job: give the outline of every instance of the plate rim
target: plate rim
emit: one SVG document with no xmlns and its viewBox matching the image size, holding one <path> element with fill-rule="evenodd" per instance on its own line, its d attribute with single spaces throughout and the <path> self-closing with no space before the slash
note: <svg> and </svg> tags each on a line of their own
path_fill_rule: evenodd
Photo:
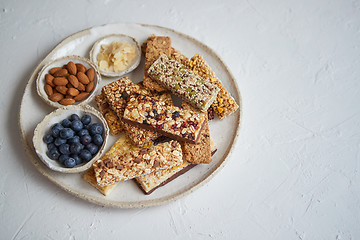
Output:
<svg viewBox="0 0 360 240">
<path fill-rule="evenodd" d="M 171 28 L 156 25 L 137 23 L 127 23 L 121 22 L 119 23 L 115 23 L 93 26 L 74 33 L 61 40 L 38 64 L 34 69 L 24 89 L 20 105 L 18 116 L 18 124 L 20 131 L 22 144 L 31 162 L 42 175 L 46 177 L 62 189 L 71 194 L 79 198 L 98 205 L 108 207 L 129 209 L 132 208 L 143 208 L 164 205 L 171 203 L 190 194 L 206 184 L 225 166 L 234 150 L 239 136 L 242 125 L 243 112 L 242 99 L 236 79 L 226 64 L 213 49 L 193 37 L 178 31 Z M 74 37 L 79 38 L 90 34 L 91 29 L 96 28 L 114 26 L 117 25 L 138 25 L 144 27 L 149 27 L 161 29 L 167 31 L 173 32 L 183 37 L 195 42 L 200 45 L 221 63 L 232 80 L 232 82 L 235 86 L 235 91 L 239 98 L 238 100 L 239 109 L 232 114 L 237 114 L 236 123 L 236 130 L 233 136 L 233 141 L 229 149 L 224 154 L 223 159 L 215 168 L 211 173 L 205 175 L 201 181 L 193 186 L 171 196 L 161 197 L 156 199 L 139 201 L 140 202 L 130 202 L 116 201 L 108 199 L 104 199 L 99 197 L 86 195 L 83 193 L 77 190 L 67 186 L 48 173 L 45 165 L 41 165 L 41 161 L 36 155 L 34 147 L 28 144 L 26 135 L 21 122 L 21 113 L 23 109 L 23 103 L 26 91 L 31 84 L 36 80 L 36 76 L 42 66 L 48 62 L 57 50 L 67 43 L 73 40 Z"/>
</svg>

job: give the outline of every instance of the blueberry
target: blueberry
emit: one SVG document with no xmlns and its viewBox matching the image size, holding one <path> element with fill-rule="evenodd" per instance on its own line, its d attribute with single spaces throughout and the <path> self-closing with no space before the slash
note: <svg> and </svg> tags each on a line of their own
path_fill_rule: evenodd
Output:
<svg viewBox="0 0 360 240">
<path fill-rule="evenodd" d="M 60 155 L 60 157 L 58 159 L 58 161 L 62 164 L 64 164 L 65 160 L 69 159 L 71 157 L 69 155 L 64 154 Z"/>
<path fill-rule="evenodd" d="M 61 125 L 65 128 L 69 128 L 71 125 L 71 121 L 68 119 L 64 119 L 63 121 L 62 119 Z"/>
<path fill-rule="evenodd" d="M 48 151 L 49 150 L 53 148 L 56 148 L 57 147 L 54 143 L 51 143 L 47 144 Z"/>
<path fill-rule="evenodd" d="M 64 161 L 64 165 L 68 168 L 72 168 L 75 167 L 76 163 L 75 159 L 71 158 L 69 158 Z"/>
<path fill-rule="evenodd" d="M 80 120 L 80 117 L 76 114 L 72 114 L 70 117 L 71 122 L 72 121 L 76 120 Z"/>
<path fill-rule="evenodd" d="M 88 129 L 91 135 L 100 134 L 102 134 L 104 129 L 103 130 L 103 126 L 102 125 L 98 123 L 93 123 L 95 124 L 91 124 L 89 127 L 89 129 Z"/>
<path fill-rule="evenodd" d="M 87 145 L 87 144 L 91 143 L 92 139 L 92 137 L 91 136 L 86 134 L 86 135 L 81 136 L 80 140 L 83 145 Z"/>
<path fill-rule="evenodd" d="M 72 129 L 76 132 L 81 131 L 79 130 L 83 129 L 83 123 L 79 120 L 74 120 L 71 124 L 71 129 Z"/>
<path fill-rule="evenodd" d="M 91 152 L 85 149 L 84 149 L 80 152 L 79 157 L 85 162 L 87 162 L 91 160 L 92 156 L 92 154 L 90 153 Z"/>
<path fill-rule="evenodd" d="M 81 129 L 78 133 L 77 131 L 77 135 L 81 137 L 82 136 L 87 134 L 88 135 L 89 135 L 89 131 L 88 130 L 83 128 L 84 129 Z"/>
<path fill-rule="evenodd" d="M 53 160 L 57 160 L 59 158 L 60 154 L 58 150 L 56 149 L 58 148 L 54 148 L 50 149 L 47 153 L 48 157 Z"/>
<path fill-rule="evenodd" d="M 43 139 L 43 141 L 47 144 L 52 143 L 54 141 L 54 137 L 52 135 L 48 134 L 49 135 L 45 135 Z"/>
<path fill-rule="evenodd" d="M 98 146 L 93 143 L 89 143 L 91 144 L 86 145 L 86 149 L 90 151 L 89 152 L 93 155 L 95 155 L 98 151 L 99 150 Z"/>
<path fill-rule="evenodd" d="M 61 154 L 70 154 L 70 148 L 69 144 L 65 144 L 67 143 L 63 144 L 59 146 L 59 150 Z"/>
<path fill-rule="evenodd" d="M 73 154 L 79 154 L 80 152 L 84 147 L 81 143 L 72 143 L 70 146 L 70 152 Z"/>
<path fill-rule="evenodd" d="M 56 123 L 58 124 L 53 125 L 51 129 L 51 133 L 54 138 L 58 137 L 60 132 L 64 127 L 59 123 Z"/>
<path fill-rule="evenodd" d="M 80 143 L 80 136 L 76 135 L 75 136 L 67 140 L 67 141 L 69 144 L 76 143 Z"/>
<path fill-rule="evenodd" d="M 92 119 L 90 115 L 88 114 L 84 114 L 81 118 L 81 122 L 85 125 L 91 124 L 90 123 Z"/>
<path fill-rule="evenodd" d="M 72 138 L 75 134 L 73 130 L 70 128 L 65 128 L 61 130 L 60 133 L 60 137 L 64 139 L 68 139 Z"/>
<path fill-rule="evenodd" d="M 103 139 L 101 135 L 99 134 L 95 134 L 93 137 L 93 143 L 97 145 L 97 146 L 101 146 L 102 145 L 104 140 Z"/>
<path fill-rule="evenodd" d="M 75 161 L 76 165 L 78 165 L 82 163 L 84 161 L 77 155 L 73 154 L 72 153 L 71 158 L 75 159 Z"/>
<path fill-rule="evenodd" d="M 62 137 L 57 137 L 54 142 L 55 146 L 59 146 L 65 143 L 66 143 L 66 139 L 60 138 Z"/>
</svg>

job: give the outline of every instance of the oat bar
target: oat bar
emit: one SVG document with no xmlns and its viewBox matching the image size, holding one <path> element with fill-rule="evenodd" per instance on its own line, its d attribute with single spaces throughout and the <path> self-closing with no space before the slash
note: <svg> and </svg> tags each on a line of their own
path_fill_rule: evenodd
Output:
<svg viewBox="0 0 360 240">
<path fill-rule="evenodd" d="M 149 76 L 163 85 L 170 90 L 173 94 L 177 95 L 195 107 L 199 109 L 203 112 L 206 111 L 215 99 L 219 91 L 218 87 L 211 83 L 203 80 L 204 79 L 190 70 L 184 65 L 169 57 L 165 55 L 161 55 L 148 70 Z"/>
<path fill-rule="evenodd" d="M 180 144 L 174 140 L 156 145 L 149 148 L 143 148 L 135 146 L 127 136 L 122 136 L 107 153 L 93 164 L 96 179 L 99 186 L 107 186 L 120 181 L 123 181 L 151 173 L 151 172 L 170 168 L 182 164 L 182 152 Z"/>
<path fill-rule="evenodd" d="M 135 178 L 135 179 L 137 183 L 144 192 L 146 194 L 150 194 L 156 189 L 165 185 L 176 178 L 185 173 L 195 166 L 197 166 L 195 164 L 191 164 L 188 162 L 184 161 L 181 165 L 173 167 L 169 169 L 161 170 L 153 172 L 147 175 L 142 176 Z M 211 144 L 211 156 L 214 155 L 217 150 L 216 145 L 212 140 L 210 140 Z"/>
<path fill-rule="evenodd" d="M 163 87 L 163 86 L 152 79 L 148 77 L 148 70 L 151 65 L 163 54 L 170 55 L 171 53 L 171 40 L 169 37 L 161 36 L 156 36 L 152 35 L 144 42 L 146 42 L 145 59 L 145 63 L 144 70 L 145 70 L 143 83 L 146 88 L 153 91 L 162 92 L 167 91 L 167 89 Z"/>
<path fill-rule="evenodd" d="M 205 122 L 205 116 L 201 114 L 189 110 L 185 110 L 175 106 L 167 104 L 164 102 L 158 101 L 150 97 L 141 95 L 137 96 L 131 96 L 125 109 L 123 117 L 124 121 L 140 127 L 157 131 L 166 136 L 182 141 L 193 143 L 197 142 L 203 126 Z"/>
<path fill-rule="evenodd" d="M 205 163 L 207 164 L 211 162 L 211 153 L 210 138 L 210 134 L 207 115 L 206 113 L 198 113 L 204 115 L 206 119 L 204 124 L 203 129 L 199 138 L 199 142 L 197 144 L 189 143 L 186 142 L 182 143 L 183 155 L 183 160 L 189 162 L 189 163 L 198 164 Z M 188 110 L 197 111 L 192 106 L 187 103 L 183 102 L 181 106 L 183 109 Z"/>
<path fill-rule="evenodd" d="M 115 136 L 120 134 L 124 129 L 123 123 L 116 114 L 110 107 L 103 93 L 100 94 L 96 96 L 95 95 L 95 100 L 99 109 L 101 113 L 104 117 L 109 127 L 111 134 Z"/>
<path fill-rule="evenodd" d="M 133 83 L 128 77 L 124 77 L 107 85 L 102 88 L 102 93 L 106 98 L 109 105 L 116 114 L 124 129 L 126 134 L 130 137 L 136 145 L 141 146 L 155 139 L 161 135 L 153 130 L 148 130 L 136 127 L 122 121 L 123 112 L 127 101 L 130 95 L 135 94 L 150 94 L 150 92 L 144 89 L 140 86 Z M 160 96 L 157 97 L 160 98 Z"/>
<path fill-rule="evenodd" d="M 196 54 L 191 59 L 188 64 L 189 68 L 201 76 L 205 80 L 216 85 L 220 90 L 215 100 L 212 105 L 213 108 L 217 115 L 218 115 L 219 119 L 223 119 L 227 116 L 234 112 L 238 109 L 238 106 L 233 98 L 230 94 L 225 88 L 206 62 L 200 55 Z"/>
<path fill-rule="evenodd" d="M 105 186 L 99 186 L 96 179 L 94 169 L 92 166 L 91 168 L 84 173 L 83 178 L 84 180 L 94 187 L 104 195 L 107 196 L 114 188 L 117 184 L 116 183 Z"/>
</svg>

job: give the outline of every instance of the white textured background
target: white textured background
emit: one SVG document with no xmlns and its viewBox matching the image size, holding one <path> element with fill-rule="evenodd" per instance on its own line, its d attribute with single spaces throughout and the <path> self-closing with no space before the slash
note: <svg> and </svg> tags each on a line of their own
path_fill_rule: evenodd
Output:
<svg viewBox="0 0 360 240">
<path fill-rule="evenodd" d="M 112 0 L 52 1 L 0 0 L 0 98 L 0 157 L 0 239 L 220 239 L 360 239 L 360 106 L 360 0 L 292 0 L 152 1 L 118 1 Z M 237 80 L 243 99 L 243 119 L 241 133 L 234 152 L 225 168 L 206 185 L 187 197 L 165 206 L 144 209 L 126 210 L 101 207 L 76 198 L 52 184 L 33 167 L 22 148 L 17 120 L 22 94 L 32 71 L 54 46 L 69 35 L 89 27 L 118 22 L 144 23 L 165 26 L 195 37 L 214 49 L 229 67 Z"/>
</svg>

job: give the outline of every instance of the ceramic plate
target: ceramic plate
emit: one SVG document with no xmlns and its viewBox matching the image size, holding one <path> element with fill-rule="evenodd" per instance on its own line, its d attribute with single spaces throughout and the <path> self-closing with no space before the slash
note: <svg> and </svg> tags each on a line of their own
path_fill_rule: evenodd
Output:
<svg viewBox="0 0 360 240">
<path fill-rule="evenodd" d="M 22 99 L 19 117 L 19 123 L 24 144 L 29 156 L 29 160 L 34 164 L 37 169 L 51 181 L 75 196 L 100 205 L 122 208 L 136 208 L 153 206 L 165 204 L 183 197 L 192 192 L 207 182 L 224 167 L 229 156 L 235 146 L 235 142 L 239 133 L 241 110 L 241 98 L 236 81 L 226 66 L 213 50 L 194 38 L 168 28 L 156 26 L 136 24 L 112 24 L 87 29 L 70 36 L 57 45 L 36 68 L 28 82 Z M 224 85 L 230 92 L 239 105 L 240 109 L 223 120 L 215 119 L 209 122 L 211 135 L 219 149 L 213 157 L 213 161 L 209 164 L 198 165 L 185 174 L 179 177 L 165 186 L 158 189 L 149 195 L 144 195 L 133 180 L 121 183 L 106 197 L 82 179 L 82 173 L 66 174 L 53 171 L 43 164 L 35 152 L 32 141 L 35 128 L 45 116 L 54 110 L 39 97 L 36 92 L 36 76 L 45 64 L 55 59 L 69 55 L 76 55 L 89 58 L 89 52 L 96 41 L 109 34 L 123 34 L 133 37 L 141 44 L 152 34 L 172 37 L 172 47 L 181 51 L 186 56 L 190 58 L 197 53 L 202 55 Z M 135 70 L 126 75 L 136 83 L 142 80 L 144 73 L 144 57 Z M 101 87 L 117 79 L 103 77 L 96 94 L 100 93 Z M 109 150 L 118 137 L 109 136 L 106 146 L 105 151 Z M 97 107 L 93 99 L 88 105 Z"/>
</svg>

